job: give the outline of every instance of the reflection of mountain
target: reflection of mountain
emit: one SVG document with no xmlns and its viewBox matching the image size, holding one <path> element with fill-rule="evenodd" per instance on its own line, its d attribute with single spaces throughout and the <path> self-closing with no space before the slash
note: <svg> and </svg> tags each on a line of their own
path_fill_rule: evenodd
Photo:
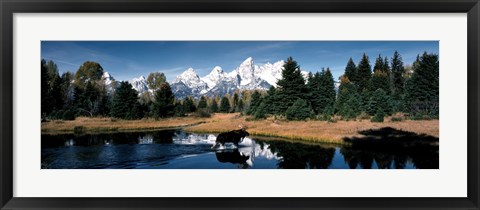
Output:
<svg viewBox="0 0 480 210">
<path fill-rule="evenodd" d="M 360 166 L 360 168 L 368 169 L 372 168 L 373 163 L 376 163 L 377 167 L 381 169 L 387 169 L 392 168 L 399 169 L 403 169 L 410 160 L 416 168 L 425 169 L 439 169 L 438 138 L 432 136 L 420 135 L 410 132 L 403 131 L 388 127 L 368 130 L 358 132 L 365 137 L 355 137 L 343 139 L 350 144 L 340 149 L 345 161 L 351 169 Z"/>
</svg>

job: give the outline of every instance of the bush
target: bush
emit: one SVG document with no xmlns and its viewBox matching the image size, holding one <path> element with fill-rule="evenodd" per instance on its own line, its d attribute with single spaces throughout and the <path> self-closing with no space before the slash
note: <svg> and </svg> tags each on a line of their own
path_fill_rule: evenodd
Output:
<svg viewBox="0 0 480 210">
<path fill-rule="evenodd" d="M 74 112 L 70 110 L 67 110 L 64 112 L 63 113 L 62 119 L 65 120 L 75 120 L 75 114 Z"/>
<path fill-rule="evenodd" d="M 207 118 L 211 117 L 211 113 L 205 108 L 200 108 L 202 109 L 197 109 L 192 115 L 197 117 L 206 118 Z"/>
<path fill-rule="evenodd" d="M 359 116 L 357 118 L 361 120 L 366 119 L 370 119 L 370 115 L 365 112 L 361 112 Z"/>
<path fill-rule="evenodd" d="M 293 105 L 286 110 L 285 115 L 288 120 L 304 120 L 312 116 L 313 115 L 313 111 L 311 107 L 309 106 L 305 100 L 301 99 L 297 99 Z"/>
<path fill-rule="evenodd" d="M 384 119 L 385 115 L 382 108 L 380 108 L 376 111 L 378 112 L 371 118 L 371 122 L 384 122 Z"/>
<path fill-rule="evenodd" d="M 393 122 L 398 122 L 403 121 L 403 118 L 399 117 L 392 117 L 391 120 Z"/>
</svg>

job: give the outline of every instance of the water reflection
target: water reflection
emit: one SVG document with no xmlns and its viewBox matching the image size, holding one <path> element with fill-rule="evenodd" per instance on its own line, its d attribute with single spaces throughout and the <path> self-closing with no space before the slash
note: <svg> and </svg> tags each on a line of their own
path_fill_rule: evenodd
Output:
<svg viewBox="0 0 480 210">
<path fill-rule="evenodd" d="M 343 139 L 350 144 L 341 148 L 341 152 L 350 168 L 356 168 L 358 167 L 366 169 L 372 168 L 373 163 L 376 163 L 377 167 L 381 169 L 402 169 L 406 167 L 410 161 L 415 168 L 430 169 L 439 169 L 438 138 L 426 135 L 419 135 L 412 132 L 401 131 L 390 127 L 385 128 L 365 130 L 360 132 L 364 137 L 355 137 Z"/>
<path fill-rule="evenodd" d="M 351 144 L 346 146 L 296 143 L 280 140 L 264 140 L 256 138 L 246 138 L 237 147 L 228 143 L 216 150 L 210 148 L 215 142 L 216 134 L 193 134 L 178 130 L 99 134 L 75 135 L 42 135 L 42 168 L 72 169 L 77 168 L 91 169 L 98 168 L 154 168 L 191 169 L 195 168 L 214 169 L 234 168 L 247 169 L 265 169 L 269 168 L 290 169 L 326 169 L 333 168 L 368 169 L 372 168 L 387 169 L 426 168 L 438 168 L 438 146 L 432 146 L 432 142 L 439 141 L 426 136 L 420 138 L 410 133 L 390 129 L 365 131 L 362 138 L 344 139 Z"/>
</svg>

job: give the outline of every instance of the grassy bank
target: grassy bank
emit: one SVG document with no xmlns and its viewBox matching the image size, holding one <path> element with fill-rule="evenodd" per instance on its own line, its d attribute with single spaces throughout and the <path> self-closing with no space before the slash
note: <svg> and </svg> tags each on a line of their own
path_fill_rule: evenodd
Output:
<svg viewBox="0 0 480 210">
<path fill-rule="evenodd" d="M 176 128 L 194 125 L 210 121 L 213 119 L 205 118 L 188 117 L 182 118 L 173 118 L 157 120 L 152 119 L 132 120 L 123 120 L 107 118 L 97 118 L 79 117 L 72 121 L 67 121 L 57 120 L 46 122 L 42 122 L 41 127 L 42 134 L 75 133 L 73 132 L 91 133 L 106 132 L 129 131 L 154 130 L 163 129 Z"/>
<path fill-rule="evenodd" d="M 329 122 L 323 121 L 285 121 L 272 119 L 268 119 L 255 121 L 248 121 L 246 117 L 241 117 L 232 113 L 228 118 L 224 117 L 224 119 L 187 127 L 185 130 L 192 132 L 216 133 L 230 130 L 237 129 L 240 124 L 246 126 L 248 131 L 251 135 L 260 136 L 280 137 L 292 139 L 297 139 L 307 141 L 333 143 L 343 143 L 344 137 L 360 137 L 359 131 L 389 127 L 399 130 L 413 132 L 419 134 L 424 134 L 438 137 L 439 133 L 439 120 L 427 120 L 415 121 L 409 120 L 393 122 L 386 118 L 386 122 L 380 123 L 373 123 L 367 120 Z"/>
<path fill-rule="evenodd" d="M 321 121 L 286 121 L 271 119 L 249 121 L 246 116 L 241 116 L 237 113 L 230 114 L 215 114 L 210 118 L 185 117 L 181 118 L 173 118 L 158 120 L 149 119 L 128 121 L 124 120 L 116 120 L 108 118 L 78 118 L 73 121 L 54 121 L 42 123 L 42 133 L 46 134 L 61 133 L 74 133 L 76 129 L 86 133 L 97 132 L 110 132 L 140 130 L 151 130 L 183 127 L 186 131 L 202 133 L 217 133 L 237 129 L 242 125 L 246 126 L 249 133 L 256 136 L 277 137 L 315 142 L 337 143 L 343 143 L 343 138 L 360 137 L 359 131 L 389 127 L 399 130 L 406 131 L 438 137 L 439 133 L 439 120 L 429 120 L 413 121 L 409 120 L 394 122 L 387 118 L 385 122 L 381 123 L 373 123 L 367 120 L 329 122 Z"/>
</svg>

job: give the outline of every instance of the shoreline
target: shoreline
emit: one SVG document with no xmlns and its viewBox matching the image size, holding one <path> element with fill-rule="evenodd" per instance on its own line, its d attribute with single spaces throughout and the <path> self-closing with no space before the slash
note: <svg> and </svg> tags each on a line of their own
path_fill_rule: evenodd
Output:
<svg viewBox="0 0 480 210">
<path fill-rule="evenodd" d="M 408 120 L 397 122 L 388 121 L 381 123 L 373 123 L 368 120 L 344 121 L 333 122 L 317 121 L 313 120 L 307 121 L 285 121 L 273 119 L 251 120 L 237 113 L 231 113 L 229 114 L 215 114 L 208 118 L 188 117 L 174 118 L 155 120 L 151 119 L 133 120 L 120 120 L 108 118 L 92 118 L 80 117 L 73 121 L 57 121 L 43 122 L 41 125 L 41 134 L 53 135 L 70 134 L 85 134 L 106 133 L 121 132 L 150 131 L 172 129 L 183 129 L 187 132 L 202 133 L 219 133 L 227 131 L 239 129 L 239 125 L 245 126 L 251 136 L 255 136 L 271 138 L 282 138 L 298 142 L 296 141 L 320 143 L 345 144 L 344 138 L 361 137 L 360 131 L 371 129 L 377 129 L 389 127 L 402 131 L 407 131 L 439 138 L 439 120 L 422 120 L 418 121 Z"/>
</svg>

